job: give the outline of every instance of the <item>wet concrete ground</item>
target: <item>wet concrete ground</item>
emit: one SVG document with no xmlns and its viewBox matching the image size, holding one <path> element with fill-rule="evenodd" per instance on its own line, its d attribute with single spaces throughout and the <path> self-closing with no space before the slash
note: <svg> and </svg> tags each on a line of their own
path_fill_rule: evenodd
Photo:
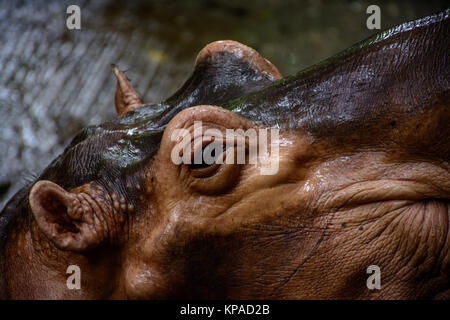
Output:
<svg viewBox="0 0 450 320">
<path fill-rule="evenodd" d="M 233 39 L 253 47 L 277 66 L 283 75 L 290 75 L 335 53 L 377 32 L 366 28 L 366 7 L 372 3 L 381 7 L 382 29 L 445 9 L 445 1 L 432 0 L 426 1 L 261 1 L 253 0 L 239 1 L 231 0 L 175 1 L 49 0 L 35 1 L 5 0 L 0 3 L 0 207 L 25 181 L 40 173 L 62 150 L 76 132 L 86 125 L 97 124 L 115 116 L 114 105 L 115 82 L 109 64 L 114 63 L 125 70 L 145 102 L 159 101 L 174 92 L 190 74 L 197 52 L 206 44 L 216 40 Z M 81 7 L 81 30 L 70 31 L 66 27 L 66 7 L 75 3 Z"/>
</svg>

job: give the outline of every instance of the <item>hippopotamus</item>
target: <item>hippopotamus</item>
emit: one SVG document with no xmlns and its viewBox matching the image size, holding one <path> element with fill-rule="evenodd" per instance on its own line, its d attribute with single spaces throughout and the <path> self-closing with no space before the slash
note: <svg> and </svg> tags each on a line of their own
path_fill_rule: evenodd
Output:
<svg viewBox="0 0 450 320">
<path fill-rule="evenodd" d="M 274 65 L 251 48 L 232 40 L 212 42 L 199 52 L 192 75 L 176 93 L 161 103 L 143 103 L 125 75 L 114 65 L 113 71 L 117 78 L 115 101 L 118 118 L 82 130 L 56 159 L 33 181 L 24 186 L 6 205 L 1 214 L 1 256 L 0 283 L 2 299 L 441 299 L 450 298 L 450 164 L 450 80 L 450 9 L 384 31 L 292 76 L 283 77 Z M 171 153 L 180 141 L 172 138 L 176 129 L 191 132 L 198 122 L 221 133 L 230 130 L 267 130 L 272 139 L 267 148 L 266 163 L 174 162 Z M 69 266 L 77 266 L 81 277 L 79 289 L 67 286 Z M 208 144 L 189 138 L 187 148 L 201 153 Z M 380 282 L 375 288 L 368 285 L 371 269 L 378 270 Z M 215 158 L 227 157 L 238 149 L 232 144 Z M 265 175 L 260 167 L 275 162 L 277 170 Z M 206 130 L 202 129 L 194 137 L 204 137 Z"/>
</svg>

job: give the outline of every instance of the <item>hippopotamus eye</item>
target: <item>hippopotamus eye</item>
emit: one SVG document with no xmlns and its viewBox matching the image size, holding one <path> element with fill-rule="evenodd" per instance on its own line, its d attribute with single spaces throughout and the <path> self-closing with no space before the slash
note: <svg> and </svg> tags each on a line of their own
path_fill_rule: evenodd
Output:
<svg viewBox="0 0 450 320">
<path fill-rule="evenodd" d="M 223 162 L 224 152 L 224 147 L 222 143 L 217 143 L 213 142 L 208 144 L 204 146 L 193 155 L 194 160 L 189 166 L 191 174 L 195 177 L 209 177 L 216 173 L 220 166 Z"/>
</svg>

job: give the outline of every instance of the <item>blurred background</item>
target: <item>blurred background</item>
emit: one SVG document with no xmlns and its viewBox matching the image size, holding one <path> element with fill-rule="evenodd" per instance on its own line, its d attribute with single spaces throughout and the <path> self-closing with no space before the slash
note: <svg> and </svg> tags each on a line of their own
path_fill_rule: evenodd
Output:
<svg viewBox="0 0 450 320">
<path fill-rule="evenodd" d="M 444 0 L 388 1 L 350 1 L 303 0 L 299 1 L 249 0 L 188 0 L 170 1 L 56 0 L 0 0 L 0 210 L 8 198 L 19 189 L 26 179 L 38 175 L 64 148 L 77 131 L 87 125 L 96 124 L 115 117 L 114 99 L 115 83 L 110 64 L 115 63 L 126 73 L 145 102 L 157 102 L 167 97 L 183 84 L 192 70 L 196 55 L 208 42 L 227 39 L 236 40 L 254 48 L 276 65 L 283 75 L 289 75 L 320 61 L 377 32 L 366 28 L 366 7 L 376 3 L 381 9 L 381 28 L 385 29 L 400 23 L 441 11 L 449 6 Z M 66 25 L 66 7 L 76 3 L 81 9 L 81 30 L 67 30 Z"/>
</svg>

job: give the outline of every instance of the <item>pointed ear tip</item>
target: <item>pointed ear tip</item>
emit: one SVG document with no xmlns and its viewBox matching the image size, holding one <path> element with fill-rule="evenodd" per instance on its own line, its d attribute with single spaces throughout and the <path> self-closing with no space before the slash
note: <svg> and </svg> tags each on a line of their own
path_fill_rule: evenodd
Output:
<svg viewBox="0 0 450 320">
<path fill-rule="evenodd" d="M 30 193 L 34 193 L 39 191 L 46 190 L 50 189 L 56 191 L 62 190 L 65 191 L 64 189 L 57 184 L 51 181 L 47 180 L 40 180 L 36 182 L 31 189 Z"/>
<path fill-rule="evenodd" d="M 115 65 L 113 71 L 117 79 L 117 83 L 115 97 L 115 105 L 117 114 L 119 117 L 124 115 L 130 111 L 142 106 L 142 102 L 138 94 L 124 73 L 119 70 Z"/>
<path fill-rule="evenodd" d="M 41 181 L 36 182 L 32 187 L 29 194 L 30 202 L 31 204 L 31 200 L 36 200 L 36 197 L 44 191 L 49 187 L 48 181 L 44 180 L 39 180 Z"/>
<path fill-rule="evenodd" d="M 40 180 L 34 184 L 30 191 L 29 196 L 29 202 L 32 209 L 35 208 L 40 207 L 42 201 L 44 197 L 48 197 L 49 193 L 57 196 L 61 199 L 65 198 L 67 192 L 61 187 L 57 184 L 47 180 Z"/>
<path fill-rule="evenodd" d="M 112 70 L 115 76 L 118 78 L 123 74 L 120 70 L 115 64 L 111 64 Z"/>
</svg>

